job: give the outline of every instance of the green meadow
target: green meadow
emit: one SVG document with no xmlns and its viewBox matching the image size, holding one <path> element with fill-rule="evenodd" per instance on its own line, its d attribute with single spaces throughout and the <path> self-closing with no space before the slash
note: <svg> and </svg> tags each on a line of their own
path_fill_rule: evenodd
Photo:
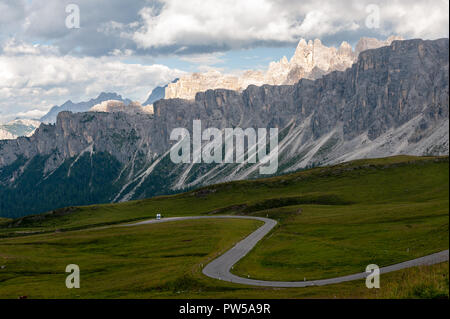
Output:
<svg viewBox="0 0 450 319">
<path fill-rule="evenodd" d="M 166 292 L 175 293 L 184 286 L 183 280 L 197 274 L 200 267 L 258 228 L 262 224 L 249 220 L 211 220 L 201 221 L 193 220 L 180 222 L 170 222 L 157 225 L 145 225 L 133 227 L 119 227 L 47 234 L 6 239 L 0 242 L 0 262 L 5 268 L 0 270 L 0 298 L 16 298 L 21 295 L 30 298 L 113 298 L 146 296 Z M 81 289 L 67 289 L 65 285 L 65 269 L 68 264 L 77 264 L 80 268 Z"/>
<path fill-rule="evenodd" d="M 0 298 L 14 298 L 25 295 L 31 298 L 284 298 L 431 298 L 448 297 L 448 263 L 402 270 L 381 276 L 381 289 L 367 289 L 363 280 L 322 287 L 278 289 L 249 287 L 227 283 L 205 277 L 201 272 L 201 267 L 259 227 L 259 222 L 248 220 L 195 220 L 129 227 L 115 227 L 119 224 L 153 218 L 157 212 L 164 216 L 217 215 L 248 215 L 270 217 L 280 222 L 233 270 L 236 274 L 257 279 L 294 281 L 327 278 L 364 271 L 367 265 L 374 263 L 380 267 L 449 249 L 449 157 L 422 157 L 398 156 L 389 158 L 354 161 L 333 166 L 316 168 L 271 178 L 218 184 L 185 193 L 117 204 L 72 207 L 13 220 L 0 219 Z M 72 263 L 79 264 L 81 271 L 81 289 L 65 289 L 65 266 Z"/>
</svg>

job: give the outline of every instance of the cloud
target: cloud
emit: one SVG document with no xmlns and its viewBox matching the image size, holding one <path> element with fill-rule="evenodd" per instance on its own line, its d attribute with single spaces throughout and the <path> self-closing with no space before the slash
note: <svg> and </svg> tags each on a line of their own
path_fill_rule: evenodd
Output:
<svg viewBox="0 0 450 319">
<path fill-rule="evenodd" d="M 32 109 L 34 110 L 31 110 L 23 112 L 19 112 L 15 114 L 16 117 L 30 119 L 38 119 L 46 114 L 47 112 L 42 110 L 36 109 Z"/>
<path fill-rule="evenodd" d="M 420 2 L 412 1 L 406 4 L 404 1 L 397 1 L 387 2 L 380 7 L 380 17 L 385 24 L 384 27 L 387 30 L 391 30 L 398 34 L 403 35 L 407 38 L 420 38 L 433 39 L 443 37 L 448 37 L 449 15 L 448 16 L 449 4 L 448 0 L 429 0 Z"/>
<path fill-rule="evenodd" d="M 40 55 L 55 54 L 59 54 L 59 51 L 57 47 L 49 45 L 33 44 L 33 45 L 13 38 L 9 38 L 5 43 L 2 48 L 2 53 L 6 55 Z"/>
<path fill-rule="evenodd" d="M 196 64 L 207 65 L 213 65 L 226 62 L 225 61 L 225 60 L 220 58 L 224 55 L 224 53 L 216 52 L 218 53 L 204 54 L 194 54 L 180 57 L 181 60 Z"/>
<path fill-rule="evenodd" d="M 25 18 L 25 4 L 24 0 L 2 0 L 0 3 L 0 26 L 3 27 L 12 24 Z"/>
<path fill-rule="evenodd" d="M 19 43 L 20 54 L 12 55 L 0 54 L 0 109 L 3 117 L 13 118 L 25 114 L 29 110 L 46 112 L 52 105 L 64 103 L 68 98 L 77 101 L 86 100 L 95 97 L 102 92 L 115 92 L 133 100 L 143 101 L 153 87 L 166 84 L 184 72 L 160 64 L 147 65 L 136 63 L 127 63 L 114 57 L 87 57 L 63 56 L 48 52 L 44 54 L 36 54 L 37 47 Z M 9 45 L 5 52 L 18 52 L 17 47 Z"/>
<path fill-rule="evenodd" d="M 122 32 L 137 43 L 138 48 L 145 49 L 172 48 L 176 53 L 183 54 L 206 51 L 210 52 L 269 45 L 283 45 L 297 42 L 300 37 L 311 38 L 329 38 L 333 36 L 340 37 L 344 34 L 351 37 L 350 42 L 360 36 L 367 34 L 382 37 L 393 34 L 397 34 L 407 38 L 413 37 L 432 38 L 448 36 L 448 0 L 419 1 L 403 0 L 396 1 L 384 0 L 376 2 L 376 7 L 380 13 L 380 24 L 378 28 L 370 28 L 365 22 L 370 12 L 366 9 L 375 1 L 369 0 L 320 1 L 314 0 L 295 1 L 281 0 L 247 0 L 211 1 L 189 0 L 162 0 L 163 6 L 158 8 L 146 7 L 139 11 L 139 26 L 133 33 Z"/>
<path fill-rule="evenodd" d="M 416 37 L 431 38 L 448 37 L 448 0 L 306 0 L 299 1 L 285 0 L 207 0 L 138 0 L 134 1 L 112 0 L 76 0 L 80 10 L 81 29 L 69 29 L 65 27 L 66 6 L 74 0 L 48 0 L 44 1 L 0 0 L 0 43 L 3 37 L 13 36 L 26 42 L 50 43 L 58 48 L 61 53 L 82 56 L 102 56 L 127 52 L 142 56 L 155 56 L 173 54 L 178 56 L 219 52 L 236 49 L 293 45 L 302 37 L 309 39 L 320 38 L 328 45 L 344 40 L 353 43 L 361 36 L 372 36 L 384 38 L 395 33 L 406 38 Z M 370 29 L 365 24 L 368 6 L 374 3 L 380 9 L 380 28 Z"/>
<path fill-rule="evenodd" d="M 283 9 L 274 2 L 266 0 L 253 0 L 241 1 L 237 0 L 223 1 L 175 0 L 164 0 L 162 9 L 157 11 L 150 7 L 143 8 L 139 13 L 141 21 L 141 27 L 130 36 L 140 48 L 175 47 L 197 47 L 212 46 L 229 49 L 247 45 L 253 42 L 264 41 L 287 42 L 295 41 L 291 26 L 297 22 L 287 8 Z"/>
<path fill-rule="evenodd" d="M 20 17 L 24 29 L 14 35 L 28 42 L 49 42 L 58 47 L 63 54 L 98 56 L 107 55 L 115 49 L 129 49 L 134 50 L 136 46 L 133 41 L 123 38 L 113 29 L 104 29 L 110 23 L 114 22 L 123 27 L 136 20 L 138 11 L 150 1 L 144 0 L 127 1 L 119 0 L 76 0 L 47 0 L 43 1 L 27 1 L 24 7 L 24 16 Z M 80 10 L 80 29 L 71 29 L 66 27 L 65 22 L 68 15 L 65 8 L 70 4 L 76 4 Z M 3 14 L 0 10 L 0 19 Z"/>
</svg>

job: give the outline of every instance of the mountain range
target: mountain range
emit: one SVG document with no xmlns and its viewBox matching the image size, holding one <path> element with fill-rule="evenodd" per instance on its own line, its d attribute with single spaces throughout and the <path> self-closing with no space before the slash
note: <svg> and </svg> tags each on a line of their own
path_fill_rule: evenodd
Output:
<svg viewBox="0 0 450 319">
<path fill-rule="evenodd" d="M 127 104 L 132 101 L 128 99 L 123 99 L 122 96 L 115 93 L 107 93 L 103 92 L 96 98 L 88 100 L 90 101 L 75 103 L 70 100 L 67 101 L 63 104 L 59 106 L 53 106 L 48 113 L 39 120 L 44 123 L 55 123 L 58 113 L 63 111 L 80 112 L 86 112 L 95 105 L 108 100 L 116 100 L 124 102 Z"/>
<path fill-rule="evenodd" d="M 174 79 L 171 83 L 153 89 L 142 106 L 148 106 L 161 99 L 166 98 L 194 99 L 196 93 L 211 89 L 222 88 L 241 91 L 252 84 L 256 85 L 273 84 L 271 85 L 294 84 L 303 78 L 316 79 L 335 70 L 344 70 L 352 65 L 361 51 L 389 45 L 393 40 L 402 40 L 397 36 L 392 36 L 384 41 L 373 38 L 361 38 L 357 43 L 354 50 L 347 42 L 343 41 L 339 48 L 324 46 L 319 39 L 307 41 L 303 39 L 300 40 L 294 54 L 289 62 L 285 56 L 279 62 L 270 62 L 267 71 L 251 70 L 244 71 L 240 76 L 227 75 L 215 70 L 203 73 L 192 73 L 182 77 Z M 120 101 L 127 105 L 132 101 L 124 98 L 116 93 L 108 93 L 102 92 L 99 96 L 88 101 L 76 103 L 69 100 L 60 106 L 53 106 L 47 114 L 38 120 L 45 123 L 54 123 L 58 113 L 62 111 L 81 112 L 89 111 L 93 106 L 109 100 L 114 101 Z M 11 123 L 7 123 L 4 127 L 0 127 L 0 139 L 13 139 L 19 136 L 26 136 L 33 132 L 41 124 L 35 119 L 30 129 L 24 129 L 18 132 L 12 132 L 9 128 Z M 16 121 L 27 121 L 18 118 Z"/>
<path fill-rule="evenodd" d="M 123 102 L 126 105 L 130 104 L 131 100 L 121 98 L 123 97 L 115 93 L 107 93 L 103 92 L 96 98 L 91 99 L 88 101 L 75 103 L 70 100 L 59 106 L 53 106 L 49 111 L 49 112 L 39 119 L 26 119 L 18 118 L 12 121 L 0 125 L 0 140 L 9 139 L 15 139 L 21 136 L 29 136 L 33 134 L 35 130 L 39 127 L 41 123 L 55 123 L 58 113 L 63 111 L 80 112 L 85 112 L 90 111 L 91 108 L 103 102 L 111 100 Z"/>
<path fill-rule="evenodd" d="M 414 39 L 402 41 L 396 40 L 389 45 L 360 52 L 356 61 L 347 69 L 328 73 L 316 79 L 303 78 L 294 84 L 250 86 L 243 90 L 214 89 L 196 93 L 194 99 L 163 99 L 153 102 L 154 113 L 98 112 L 59 112 L 55 124 L 42 124 L 32 136 L 0 141 L 0 216 L 19 216 L 74 205 L 124 201 L 149 197 L 220 182 L 261 177 L 258 171 L 260 164 L 174 164 L 169 157 L 169 151 L 174 142 L 169 140 L 172 129 L 182 127 L 192 130 L 193 120 L 201 119 L 203 127 L 279 128 L 279 174 L 315 166 L 332 164 L 359 158 L 378 157 L 401 154 L 420 155 L 439 155 L 448 154 L 449 39 L 427 40 Z"/>
<path fill-rule="evenodd" d="M 36 129 L 40 125 L 40 121 L 27 119 L 18 119 L 11 121 L 4 124 L 0 124 L 0 140 L 5 139 L 14 139 L 20 136 L 29 136 L 33 134 Z"/>
<path fill-rule="evenodd" d="M 275 85 L 294 84 L 304 78 L 313 80 L 333 71 L 342 71 L 350 67 L 357 59 L 360 52 L 367 50 L 389 45 L 395 40 L 403 40 L 398 36 L 392 36 L 383 41 L 373 38 L 361 38 L 357 43 L 354 51 L 349 43 L 345 41 L 337 48 L 323 45 L 320 39 L 310 40 L 301 39 L 298 44 L 293 56 L 288 60 L 285 56 L 278 62 L 275 61 L 270 63 L 266 71 L 254 70 L 248 70 L 244 71 L 239 75 L 231 75 L 223 74 L 216 70 L 212 70 L 204 73 L 194 73 L 183 76 L 179 79 L 169 84 L 165 87 L 164 98 L 168 99 L 172 98 L 193 99 L 195 98 L 196 93 L 212 89 L 222 88 L 241 91 L 245 89 L 250 85 L 261 85 L 268 84 Z"/>
</svg>

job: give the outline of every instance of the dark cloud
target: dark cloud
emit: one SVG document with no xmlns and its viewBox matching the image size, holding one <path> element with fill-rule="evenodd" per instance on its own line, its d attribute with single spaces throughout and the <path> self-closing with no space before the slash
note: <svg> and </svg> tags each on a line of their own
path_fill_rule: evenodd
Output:
<svg viewBox="0 0 450 319">
<path fill-rule="evenodd" d="M 128 48 L 132 49 L 136 47 L 133 41 L 121 38 L 119 34 L 105 34 L 99 30 L 103 24 L 113 21 L 123 24 L 127 24 L 135 21 L 138 15 L 138 11 L 149 2 L 144 0 L 133 1 L 111 0 L 102 0 L 98 1 L 84 0 L 73 1 L 73 0 L 49 0 L 45 1 L 33 1 L 31 5 L 27 8 L 28 15 L 27 24 L 27 28 L 23 35 L 24 40 L 33 41 L 49 42 L 59 47 L 63 54 L 99 56 L 106 55 L 114 49 Z M 80 29 L 70 29 L 66 27 L 65 22 L 68 13 L 66 13 L 66 6 L 72 3 L 78 5 L 80 9 Z"/>
<path fill-rule="evenodd" d="M 5 27 L 18 21 L 22 21 L 25 17 L 25 4 L 24 0 L 0 0 L 0 26 Z"/>
<path fill-rule="evenodd" d="M 2 30 L 0 41 L 11 36 L 29 42 L 51 44 L 58 47 L 61 53 L 83 56 L 103 56 L 116 52 L 130 50 L 136 55 L 186 55 L 202 53 L 224 52 L 228 50 L 293 45 L 302 37 L 309 39 L 318 37 L 326 44 L 337 44 L 344 40 L 354 44 L 361 36 L 371 36 L 381 38 L 394 34 L 399 34 L 406 38 L 413 37 L 431 38 L 448 35 L 448 1 L 444 0 L 425 1 L 419 0 L 402 0 L 393 2 L 386 0 L 353 0 L 331 1 L 304 0 L 300 1 L 282 0 L 231 0 L 227 1 L 173 0 L 150 1 L 140 0 L 133 1 L 113 0 L 47 0 L 26 2 L 22 0 L 0 0 L 0 23 Z M 66 5 L 76 3 L 80 9 L 81 29 L 69 29 L 65 27 Z M 381 26 L 376 29 L 367 28 L 364 21 L 368 14 L 366 7 L 375 2 L 380 10 Z"/>
</svg>

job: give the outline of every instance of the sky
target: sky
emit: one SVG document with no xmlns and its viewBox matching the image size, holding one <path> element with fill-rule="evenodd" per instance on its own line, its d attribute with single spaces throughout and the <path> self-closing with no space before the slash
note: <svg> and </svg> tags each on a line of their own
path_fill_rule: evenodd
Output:
<svg viewBox="0 0 450 319">
<path fill-rule="evenodd" d="M 155 86 L 163 85 L 188 72 L 201 72 L 211 69 L 232 73 L 247 69 L 265 69 L 271 61 L 278 60 L 284 56 L 291 57 L 299 40 L 320 38 L 325 45 L 337 46 L 344 40 L 353 45 L 362 37 L 385 39 L 391 35 L 399 35 L 406 39 L 414 38 L 433 39 L 449 36 L 448 0 L 261 0 L 38 0 L 0 0 L 0 123 L 16 118 L 40 118 L 54 105 L 60 105 L 69 99 L 76 103 L 96 97 L 102 92 L 115 92 L 133 100 L 143 102 Z"/>
</svg>

